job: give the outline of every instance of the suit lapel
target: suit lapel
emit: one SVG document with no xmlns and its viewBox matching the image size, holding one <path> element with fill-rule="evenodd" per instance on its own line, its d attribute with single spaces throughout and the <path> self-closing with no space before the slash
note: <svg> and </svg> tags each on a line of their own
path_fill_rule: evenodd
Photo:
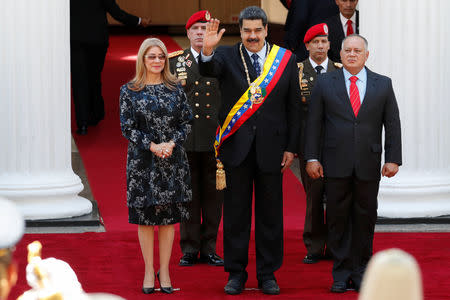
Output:
<svg viewBox="0 0 450 300">
<path fill-rule="evenodd" d="M 304 72 L 306 75 L 313 76 L 314 80 L 315 79 L 317 74 L 315 69 L 312 66 L 311 61 L 310 63 L 309 58 L 307 58 L 304 62 Z"/>
<path fill-rule="evenodd" d="M 377 79 L 376 75 L 366 67 L 365 66 L 367 73 L 367 77 L 366 90 L 358 115 L 359 118 L 366 111 L 368 106 L 370 105 L 374 98 L 374 94 L 376 93 L 377 89 L 376 90 Z"/>
<path fill-rule="evenodd" d="M 190 49 L 189 49 L 186 54 L 186 64 L 188 68 L 189 69 L 194 72 L 194 73 L 199 74 L 198 63 L 197 63 L 194 55 L 191 51 Z"/>
<path fill-rule="evenodd" d="M 346 112 L 350 114 L 354 119 L 354 114 L 347 91 L 346 86 L 343 70 L 342 69 L 338 71 L 333 73 L 334 83 L 338 98 L 342 101 L 344 106 L 343 106 Z"/>
</svg>

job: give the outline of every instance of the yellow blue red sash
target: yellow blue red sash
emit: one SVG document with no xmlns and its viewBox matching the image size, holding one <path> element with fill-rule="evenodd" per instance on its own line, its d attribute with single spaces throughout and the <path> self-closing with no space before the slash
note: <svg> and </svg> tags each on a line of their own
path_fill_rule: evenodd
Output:
<svg viewBox="0 0 450 300">
<path fill-rule="evenodd" d="M 276 45 L 273 46 L 265 61 L 262 74 L 253 82 L 231 109 L 224 122 L 223 125 L 218 127 L 214 144 L 216 159 L 219 154 L 219 149 L 223 142 L 237 131 L 245 121 L 249 119 L 262 105 L 278 82 L 292 54 L 292 52 Z M 257 101 L 252 101 L 252 97 L 255 93 L 260 95 Z"/>
</svg>

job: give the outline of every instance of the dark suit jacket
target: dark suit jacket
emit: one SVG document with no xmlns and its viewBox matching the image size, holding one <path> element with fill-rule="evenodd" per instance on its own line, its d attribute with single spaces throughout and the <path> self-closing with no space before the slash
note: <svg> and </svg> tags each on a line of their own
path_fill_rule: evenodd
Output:
<svg viewBox="0 0 450 300">
<path fill-rule="evenodd" d="M 194 118 L 192 122 L 192 129 L 184 145 L 186 151 L 198 151 L 203 152 L 207 151 L 211 152 L 214 151 L 213 145 L 218 124 L 217 114 L 221 103 L 219 85 L 218 81 L 214 78 L 201 76 L 199 70 L 198 65 L 190 49 L 190 48 L 184 50 L 183 54 L 170 58 L 170 65 L 171 69 L 180 79 L 185 78 L 182 84 L 193 113 Z"/>
<path fill-rule="evenodd" d="M 367 84 L 366 93 L 357 117 L 356 119 L 354 115 L 344 81 L 344 75 L 342 70 L 324 74 L 319 77 L 312 94 L 307 124 L 307 129 L 305 159 L 317 159 L 322 150 L 322 162 L 325 176 L 336 178 L 350 177 L 355 172 L 356 177 L 362 180 L 380 180 L 382 144 L 382 131 L 383 125 L 385 130 L 385 162 L 391 162 L 401 165 L 402 161 L 401 144 L 401 133 L 398 107 L 390 78 L 371 72 L 367 67 Z M 324 145 L 320 150 L 320 141 L 322 128 L 324 132 Z"/>
<path fill-rule="evenodd" d="M 284 151 L 297 152 L 300 127 L 299 99 L 300 95 L 298 79 L 298 70 L 295 60 L 295 55 L 292 55 L 286 67 L 277 84 L 258 111 L 243 124 L 237 132 L 225 141 L 220 150 L 220 158 L 224 163 L 234 167 L 239 165 L 246 157 L 254 141 L 256 146 L 257 163 L 263 172 L 279 172 Z M 218 77 L 221 88 L 222 104 L 219 113 L 219 121 L 221 126 L 233 106 L 249 86 L 246 77 L 239 50 L 240 43 L 233 46 L 223 46 L 217 48 L 211 61 L 206 63 L 199 60 L 200 73 L 204 76 Z M 243 46 L 243 52 L 248 69 L 251 81 L 256 80 L 256 73 L 247 52 Z"/>
<path fill-rule="evenodd" d="M 341 62 L 340 53 L 342 40 L 345 38 L 345 35 L 340 18 L 340 12 L 325 21 L 327 24 L 329 29 L 329 33 L 328 38 L 330 42 L 330 49 L 328 53 L 328 57 L 334 61 Z M 359 33 L 359 11 L 356 11 L 356 33 Z"/>
<path fill-rule="evenodd" d="M 99 44 L 108 44 L 108 33 L 106 12 L 108 13 L 115 19 L 120 22 L 130 26 L 138 26 L 139 18 L 124 11 L 116 4 L 115 0 L 70 0 L 70 37 L 71 41 Z"/>
<path fill-rule="evenodd" d="M 308 108 L 311 98 L 311 93 L 314 87 L 317 80 L 317 74 L 316 70 L 312 66 L 310 61 L 308 57 L 302 63 L 303 67 L 303 71 L 301 75 L 301 104 L 302 122 L 300 140 L 298 153 L 303 155 L 305 144 L 305 132 L 306 124 L 308 113 Z M 327 68 L 327 73 L 337 70 L 334 62 L 329 58 Z"/>
<path fill-rule="evenodd" d="M 284 38 L 285 46 L 296 54 L 298 62 L 302 61 L 308 57 L 308 53 L 304 44 L 303 40 L 307 30 L 312 26 L 323 22 L 330 17 L 340 12 L 334 0 L 293 0 L 289 9 L 285 25 L 285 29 L 286 33 Z"/>
</svg>

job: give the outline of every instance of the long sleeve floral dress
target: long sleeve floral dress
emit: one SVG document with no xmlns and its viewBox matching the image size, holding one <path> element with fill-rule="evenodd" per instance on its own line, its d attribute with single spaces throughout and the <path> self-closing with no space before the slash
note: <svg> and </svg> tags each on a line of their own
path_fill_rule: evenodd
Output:
<svg viewBox="0 0 450 300">
<path fill-rule="evenodd" d="M 177 85 L 176 90 L 171 90 L 163 84 L 153 85 L 146 85 L 142 91 L 132 91 L 126 83 L 120 89 L 120 122 L 123 136 L 128 139 L 127 172 L 127 204 L 129 212 L 129 223 L 143 225 L 163 225 L 174 224 L 189 219 L 187 204 L 192 198 L 189 167 L 183 144 L 190 130 L 189 123 L 192 119 L 192 113 L 181 85 Z M 170 157 L 166 158 L 159 158 L 150 151 L 150 142 L 158 143 L 171 141 L 176 144 Z"/>
</svg>

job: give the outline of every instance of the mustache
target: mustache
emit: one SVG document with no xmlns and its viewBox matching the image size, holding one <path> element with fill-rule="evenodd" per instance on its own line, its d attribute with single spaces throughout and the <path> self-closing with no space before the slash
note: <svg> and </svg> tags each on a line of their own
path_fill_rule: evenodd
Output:
<svg viewBox="0 0 450 300">
<path fill-rule="evenodd" d="M 259 39 L 254 39 L 250 38 L 246 40 L 248 41 L 247 42 L 251 43 L 252 42 L 258 42 L 261 40 Z"/>
</svg>

